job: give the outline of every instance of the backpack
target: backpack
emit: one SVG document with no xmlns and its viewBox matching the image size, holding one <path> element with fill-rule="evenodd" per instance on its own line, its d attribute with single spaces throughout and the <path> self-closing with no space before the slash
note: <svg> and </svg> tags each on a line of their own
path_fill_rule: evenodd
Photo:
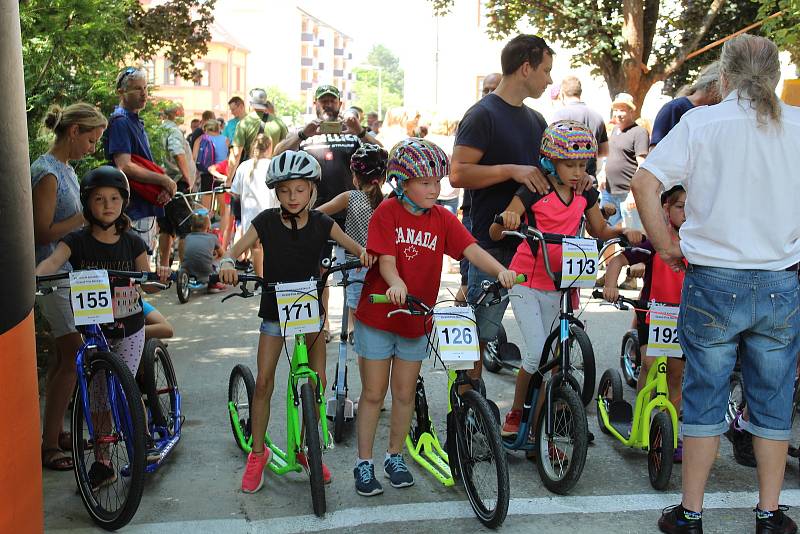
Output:
<svg viewBox="0 0 800 534">
<path fill-rule="evenodd" d="M 215 163 L 215 151 L 212 139 L 205 133 L 200 139 L 200 143 L 196 163 L 197 169 L 201 172 L 208 173 L 208 168 Z"/>
</svg>

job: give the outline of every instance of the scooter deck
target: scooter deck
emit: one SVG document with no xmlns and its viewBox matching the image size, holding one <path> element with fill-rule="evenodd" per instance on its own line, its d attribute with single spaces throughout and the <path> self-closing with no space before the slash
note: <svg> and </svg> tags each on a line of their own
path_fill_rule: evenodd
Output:
<svg viewBox="0 0 800 534">
<path fill-rule="evenodd" d="M 624 400 L 612 402 L 609 408 L 609 422 L 613 428 L 627 439 L 630 437 L 633 418 L 633 408 L 631 404 Z"/>
</svg>

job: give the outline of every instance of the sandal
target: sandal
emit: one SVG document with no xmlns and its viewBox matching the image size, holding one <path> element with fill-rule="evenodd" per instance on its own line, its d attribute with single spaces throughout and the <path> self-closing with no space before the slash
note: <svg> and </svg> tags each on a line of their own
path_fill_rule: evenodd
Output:
<svg viewBox="0 0 800 534">
<path fill-rule="evenodd" d="M 71 432 L 63 432 L 59 433 L 58 440 L 58 447 L 63 451 L 72 451 L 72 437 Z"/>
<path fill-rule="evenodd" d="M 42 456 L 42 466 L 48 469 L 56 471 L 71 471 L 73 468 L 73 463 L 72 458 L 64 453 L 64 451 L 59 448 L 48 448 L 42 450 L 41 454 Z"/>
</svg>

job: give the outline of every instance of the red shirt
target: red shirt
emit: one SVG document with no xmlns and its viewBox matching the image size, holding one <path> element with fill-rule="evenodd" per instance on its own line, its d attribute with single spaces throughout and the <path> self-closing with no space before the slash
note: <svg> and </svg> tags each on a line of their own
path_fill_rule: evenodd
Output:
<svg viewBox="0 0 800 534">
<path fill-rule="evenodd" d="M 554 233 L 574 236 L 577 232 L 584 212 L 594 206 L 599 195 L 596 189 L 591 189 L 580 195 L 574 195 L 571 202 L 565 204 L 555 190 L 543 196 L 518 194 L 526 207 L 525 213 L 528 223 L 544 233 Z M 525 286 L 542 290 L 551 291 L 556 289 L 553 280 L 548 276 L 544 263 L 544 257 L 539 249 L 534 259 L 528 241 L 521 241 L 508 269 L 529 276 Z M 562 245 L 547 244 L 551 270 L 555 273 L 562 271 Z"/>
<path fill-rule="evenodd" d="M 408 288 L 408 293 L 423 300 L 427 305 L 432 306 L 436 301 L 440 286 L 443 255 L 447 255 L 455 259 L 460 259 L 465 249 L 476 241 L 456 217 L 445 208 L 435 205 L 425 214 L 414 215 L 407 211 L 395 197 L 382 202 L 373 214 L 369 225 L 367 247 L 368 252 L 377 256 L 386 255 L 395 256 L 398 273 Z M 379 266 L 377 261 L 366 276 L 356 314 L 357 319 L 370 327 L 395 333 L 404 337 L 415 338 L 426 334 L 422 317 L 399 314 L 389 318 L 385 315 L 397 306 L 381 304 L 371 304 L 367 298 L 371 293 L 385 294 L 389 286 L 380 274 Z"/>
</svg>

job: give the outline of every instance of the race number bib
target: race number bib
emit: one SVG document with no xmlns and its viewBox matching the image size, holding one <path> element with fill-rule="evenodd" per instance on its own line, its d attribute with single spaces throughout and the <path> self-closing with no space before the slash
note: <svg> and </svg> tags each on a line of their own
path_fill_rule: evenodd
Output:
<svg viewBox="0 0 800 534">
<path fill-rule="evenodd" d="M 312 281 L 278 284 L 276 288 L 276 297 L 280 324 L 285 336 L 317 332 L 320 330 L 320 320 L 317 285 L 316 281 Z"/>
<path fill-rule="evenodd" d="M 449 370 L 472 369 L 475 362 L 479 360 L 480 354 L 475 316 L 471 307 L 448 307 L 434 309 L 434 322 L 437 334 L 440 358 Z"/>
<path fill-rule="evenodd" d="M 114 323 L 114 318 L 110 287 L 107 271 L 103 270 L 90 270 L 88 271 L 74 271 L 69 273 L 71 294 L 71 301 L 75 325 Z"/>
<path fill-rule="evenodd" d="M 682 357 L 683 353 L 678 341 L 678 329 L 677 324 L 679 311 L 679 307 L 654 304 L 650 306 L 649 340 L 647 350 L 647 356 L 654 357 L 660 356 L 673 357 Z"/>
<path fill-rule="evenodd" d="M 562 271 L 561 288 L 576 287 L 592 288 L 595 284 L 597 272 L 598 260 L 597 242 L 593 239 L 569 238 L 562 241 Z"/>
</svg>

